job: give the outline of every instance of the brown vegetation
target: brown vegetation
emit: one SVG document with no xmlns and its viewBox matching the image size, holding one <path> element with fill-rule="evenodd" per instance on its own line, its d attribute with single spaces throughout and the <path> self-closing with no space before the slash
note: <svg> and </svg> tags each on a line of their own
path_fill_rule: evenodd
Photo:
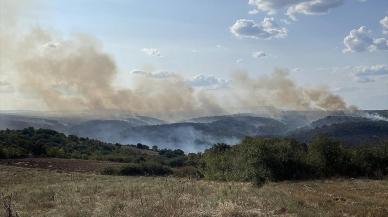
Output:
<svg viewBox="0 0 388 217">
<path fill-rule="evenodd" d="M 21 216 L 388 216 L 388 180 L 363 180 L 357 179 L 269 183 L 260 188 L 255 187 L 251 184 L 236 182 L 215 182 L 173 178 L 169 177 L 139 177 L 105 176 L 86 173 L 58 173 L 53 171 L 0 165 L 0 190 L 5 196 L 12 195 L 12 202 L 13 210 Z M 6 214 L 4 209 L 0 211 L 0 217 Z"/>
<path fill-rule="evenodd" d="M 74 159 L 47 158 L 23 158 L 19 159 L 0 159 L 0 164 L 16 166 L 21 167 L 35 168 L 39 168 L 53 170 L 60 172 L 81 172 L 98 173 L 105 169 L 105 168 L 118 167 L 122 166 L 127 164 L 107 161 L 86 160 Z"/>
</svg>

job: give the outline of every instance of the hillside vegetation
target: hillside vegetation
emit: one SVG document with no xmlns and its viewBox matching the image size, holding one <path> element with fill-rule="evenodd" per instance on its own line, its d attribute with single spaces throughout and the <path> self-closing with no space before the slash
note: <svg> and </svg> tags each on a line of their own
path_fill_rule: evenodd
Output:
<svg viewBox="0 0 388 217">
<path fill-rule="evenodd" d="M 71 135 L 67 136 L 52 130 L 42 129 L 26 128 L 22 130 L 0 130 L 0 159 L 35 157 L 68 158 L 77 159 L 110 161 L 126 163 L 124 167 L 117 169 L 117 167 L 109 168 L 104 172 L 107 174 L 135 175 L 168 175 L 174 172 L 172 170 L 180 166 L 181 170 L 174 170 L 178 174 L 182 171 L 186 171 L 187 174 L 196 175 L 192 167 L 195 164 L 196 154 L 187 155 L 181 150 L 160 149 L 156 146 L 150 147 L 142 144 L 132 145 L 111 144 L 88 138 L 82 138 Z"/>
<path fill-rule="evenodd" d="M 155 146 L 151 148 L 143 144 L 129 145 L 111 144 L 85 138 L 81 138 L 74 136 L 69 136 L 50 130 L 27 128 L 23 130 L 8 130 L 0 131 L 0 158 L 47 157 L 104 160 L 126 163 L 119 167 L 107 167 L 102 173 L 108 175 L 132 175 L 155 176 L 175 175 L 181 177 L 187 177 L 204 178 L 210 180 L 254 182 L 258 185 L 271 181 L 318 179 L 334 177 L 362 177 L 380 179 L 388 174 L 388 143 L 378 146 L 348 147 L 337 141 L 324 136 L 316 136 L 310 144 L 299 143 L 295 139 L 259 137 L 247 137 L 239 144 L 232 146 L 224 144 L 217 144 L 201 153 L 193 154 L 186 154 L 181 150 L 159 149 Z"/>
<path fill-rule="evenodd" d="M 202 156 L 201 167 L 204 177 L 213 180 L 240 181 L 253 181 L 259 185 L 267 181 L 275 181 L 305 179 L 316 179 L 332 177 L 359 177 L 382 178 L 388 174 L 388 142 L 383 146 L 370 146 L 354 148 L 346 148 L 339 142 L 324 136 L 318 136 L 309 144 L 299 143 L 295 140 L 291 139 L 277 138 L 246 138 L 239 145 L 231 146 L 224 144 L 216 144 L 211 148 L 206 150 Z"/>
<path fill-rule="evenodd" d="M 315 128 L 303 128 L 290 133 L 289 136 L 298 140 L 302 142 L 311 142 L 316 135 L 321 135 L 323 134 L 335 139 L 343 142 L 343 144 L 347 146 L 372 145 L 380 145 L 384 144 L 384 141 L 388 140 L 388 121 L 377 121 L 363 120 L 362 118 L 358 118 L 332 117 L 338 122 L 330 123 L 330 121 L 335 121 L 328 118 L 315 122 L 311 125 Z"/>
</svg>

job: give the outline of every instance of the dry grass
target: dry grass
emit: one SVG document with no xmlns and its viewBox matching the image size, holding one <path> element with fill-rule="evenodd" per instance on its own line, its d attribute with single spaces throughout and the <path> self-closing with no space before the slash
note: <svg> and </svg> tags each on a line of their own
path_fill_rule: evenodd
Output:
<svg viewBox="0 0 388 217">
<path fill-rule="evenodd" d="M 136 217 L 147 216 L 217 216 L 224 217 L 231 216 L 235 217 L 256 216 L 388 216 L 388 181 L 356 180 L 340 180 L 318 181 L 271 183 L 259 189 L 247 183 L 224 183 L 172 178 L 168 177 L 122 177 L 75 173 L 58 173 L 53 171 L 0 165 L 0 191 L 5 195 L 12 195 L 12 206 L 21 217 L 28 216 L 45 216 L 49 217 L 62 216 L 75 217 L 80 216 L 132 216 Z M 5 210 L 0 210 L 0 216 L 5 216 Z"/>
</svg>

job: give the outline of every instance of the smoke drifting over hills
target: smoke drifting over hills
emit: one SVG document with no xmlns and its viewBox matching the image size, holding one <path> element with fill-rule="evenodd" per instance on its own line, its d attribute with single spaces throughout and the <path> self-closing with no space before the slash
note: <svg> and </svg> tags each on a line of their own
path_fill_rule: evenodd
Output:
<svg viewBox="0 0 388 217">
<path fill-rule="evenodd" d="M 16 22 L 17 14 L 21 12 L 16 3 L 9 3 L 4 6 L 12 6 L 13 10 L 9 10 L 1 24 L 8 31 L 1 31 L 0 36 L 2 51 L 1 59 L 4 64 L 1 69 L 1 73 L 11 73 L 13 86 L 21 93 L 34 98 L 43 103 L 48 110 L 62 111 L 66 113 L 88 112 L 97 114 L 122 113 L 131 113 L 151 115 L 167 118 L 177 118 L 237 112 L 241 109 L 253 112 L 260 107 L 273 107 L 279 109 L 304 110 L 344 110 L 349 109 L 343 99 L 323 88 L 305 88 L 299 86 L 289 78 L 286 70 L 276 70 L 271 74 L 265 76 L 254 78 L 249 77 L 247 73 L 239 72 L 234 74 L 228 88 L 216 91 L 197 90 L 185 82 L 183 78 L 178 75 L 160 79 L 156 79 L 149 77 L 139 77 L 132 88 L 118 89 L 113 83 L 118 72 L 115 62 L 111 56 L 103 51 L 101 44 L 92 36 L 81 34 L 65 39 L 52 31 L 40 27 L 36 27 L 27 32 L 11 26 Z M 27 109 L 34 109 L 32 105 Z"/>
<path fill-rule="evenodd" d="M 250 78 L 246 73 L 236 73 L 233 80 L 235 91 L 238 95 L 241 102 L 245 107 L 256 107 L 260 105 L 271 106 L 277 108 L 297 110 L 309 110 L 313 109 L 324 110 L 346 110 L 348 109 L 346 104 L 342 98 L 333 94 L 328 90 L 322 87 L 316 88 L 306 88 L 300 87 L 288 77 L 288 72 L 285 70 L 277 69 L 272 74 L 254 79 Z"/>
</svg>

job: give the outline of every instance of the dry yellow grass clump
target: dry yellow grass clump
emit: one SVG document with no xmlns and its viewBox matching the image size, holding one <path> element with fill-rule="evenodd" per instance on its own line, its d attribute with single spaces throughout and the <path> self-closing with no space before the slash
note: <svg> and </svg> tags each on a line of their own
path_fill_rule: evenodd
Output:
<svg viewBox="0 0 388 217">
<path fill-rule="evenodd" d="M 63 216 L 73 217 L 98 216 L 104 217 L 109 216 L 132 216 L 136 217 L 161 216 L 165 217 L 176 216 L 231 216 L 235 217 L 256 216 L 388 216 L 388 181 L 360 180 L 337 180 L 315 181 L 270 183 L 261 188 L 255 187 L 248 183 L 218 182 L 172 178 L 173 177 L 125 177 L 75 173 L 60 173 L 47 170 L 24 168 L 0 165 L 0 181 L 1 203 L 0 216 L 6 216 L 10 205 L 13 216 L 44 216 L 50 217 Z"/>
</svg>

